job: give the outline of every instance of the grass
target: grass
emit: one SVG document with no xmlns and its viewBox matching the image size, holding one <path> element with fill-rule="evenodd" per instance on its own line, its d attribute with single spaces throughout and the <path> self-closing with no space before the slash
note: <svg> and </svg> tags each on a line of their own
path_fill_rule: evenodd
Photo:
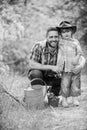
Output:
<svg viewBox="0 0 87 130">
<path fill-rule="evenodd" d="M 85 75 L 81 78 L 82 80 L 82 94 L 80 98 L 80 105 L 79 107 L 75 107 L 71 106 L 70 108 L 62 108 L 61 106 L 57 108 L 50 108 L 50 107 L 40 110 L 28 110 L 28 111 L 21 105 L 22 104 L 17 102 L 13 99 L 7 94 L 2 91 L 2 93 L 0 90 L 0 112 L 1 110 L 0 117 L 0 125 L 1 129 L 0 130 L 86 130 L 87 128 L 87 122 L 86 124 L 87 118 L 87 88 L 86 86 L 87 82 L 86 80 L 87 76 Z M 18 75 L 16 75 L 8 74 L 4 81 L 4 84 L 3 82 L 5 89 L 6 89 L 21 102 L 24 96 L 23 90 L 28 87 L 29 83 L 28 79 L 26 77 L 22 77 Z"/>
</svg>

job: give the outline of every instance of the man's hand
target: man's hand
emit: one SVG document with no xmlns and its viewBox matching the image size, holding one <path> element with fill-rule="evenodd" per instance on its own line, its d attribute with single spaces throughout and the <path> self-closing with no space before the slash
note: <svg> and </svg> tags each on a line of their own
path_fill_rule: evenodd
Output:
<svg viewBox="0 0 87 130">
<path fill-rule="evenodd" d="M 52 71 L 56 73 L 60 73 L 61 72 L 60 67 L 56 66 L 52 66 L 51 69 Z"/>
<path fill-rule="evenodd" d="M 76 66 L 74 66 L 71 71 L 75 74 L 77 74 L 81 72 L 82 68 L 82 66 L 80 65 Z"/>
</svg>

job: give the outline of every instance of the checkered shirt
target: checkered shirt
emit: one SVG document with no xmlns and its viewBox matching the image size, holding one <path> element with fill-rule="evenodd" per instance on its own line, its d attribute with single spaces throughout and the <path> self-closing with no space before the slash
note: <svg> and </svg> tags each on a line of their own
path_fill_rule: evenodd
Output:
<svg viewBox="0 0 87 130">
<path fill-rule="evenodd" d="M 55 51 L 51 51 L 49 48 L 49 43 L 48 45 L 46 41 L 43 42 L 42 40 L 42 42 L 35 44 L 30 53 L 30 59 L 32 59 L 39 63 L 43 64 L 47 65 L 45 64 L 50 65 L 56 65 L 57 63 L 57 59 L 58 49 L 57 47 Z"/>
</svg>

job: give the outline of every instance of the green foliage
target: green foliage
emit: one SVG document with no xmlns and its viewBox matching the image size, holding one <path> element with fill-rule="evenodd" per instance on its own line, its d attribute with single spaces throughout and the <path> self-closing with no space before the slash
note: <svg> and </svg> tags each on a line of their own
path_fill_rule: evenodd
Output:
<svg viewBox="0 0 87 130">
<path fill-rule="evenodd" d="M 14 71 L 15 72 L 19 72 L 19 74 L 27 74 L 28 69 L 28 65 L 27 54 L 26 50 L 24 50 L 15 44 L 11 44 L 11 43 L 8 45 L 4 45 L 3 48 L 3 59 L 6 64 L 9 65 L 10 69 Z"/>
<path fill-rule="evenodd" d="M 38 41 L 42 40 L 45 38 L 45 34 L 48 27 L 51 26 L 58 26 L 61 21 L 66 20 L 70 21 L 76 24 L 77 26 L 77 30 L 76 34 L 82 45 L 87 46 L 87 0 L 48 0 L 45 2 L 38 0 L 31 1 L 31 0 L 2 0 L 0 2 L 4 3 L 7 1 L 7 6 L 3 8 L 2 14 L 1 14 L 4 22 L 3 26 L 5 26 L 4 28 L 8 29 L 9 35 L 5 38 L 11 37 L 11 39 L 14 40 L 19 40 L 23 41 L 22 47 L 21 44 L 19 46 L 19 42 L 15 43 L 4 44 L 3 51 L 4 60 L 10 67 L 12 69 L 21 73 L 25 73 L 27 71 L 28 67 L 28 62 L 27 58 L 28 54 L 28 51 L 23 48 L 29 48 L 29 52 L 35 42 Z M 27 5 L 26 7 L 24 6 L 19 6 L 18 2 L 19 3 L 22 3 L 22 5 Z M 11 36 L 15 36 L 17 33 L 17 38 Z M 21 35 L 22 33 L 23 31 L 23 35 Z M 22 28 L 23 26 L 24 28 L 24 29 Z M 17 23 L 19 22 L 20 24 Z M 16 26 L 19 25 L 21 26 Z M 14 5 L 15 3 L 15 7 Z"/>
<path fill-rule="evenodd" d="M 21 0 L 0 0 L 0 4 L 4 4 L 15 5 L 22 2 L 21 1 Z M 27 4 L 27 0 L 22 0 L 23 4 L 24 3 L 25 6 Z"/>
</svg>

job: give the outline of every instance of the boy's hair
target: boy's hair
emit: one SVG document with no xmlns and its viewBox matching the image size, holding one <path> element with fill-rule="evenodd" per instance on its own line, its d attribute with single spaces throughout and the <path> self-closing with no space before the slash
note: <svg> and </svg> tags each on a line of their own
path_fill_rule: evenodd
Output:
<svg viewBox="0 0 87 130">
<path fill-rule="evenodd" d="M 47 37 L 50 31 L 57 31 L 59 35 L 59 33 L 57 27 L 50 27 L 47 29 L 46 36 Z"/>
<path fill-rule="evenodd" d="M 73 28 L 68 28 L 70 29 L 64 29 L 64 30 L 68 31 L 66 30 L 70 30 L 71 32 L 71 38 L 74 34 L 74 33 L 72 29 Z M 59 33 L 61 37 L 62 35 L 62 31 L 63 29 L 62 28 L 60 32 Z"/>
</svg>

